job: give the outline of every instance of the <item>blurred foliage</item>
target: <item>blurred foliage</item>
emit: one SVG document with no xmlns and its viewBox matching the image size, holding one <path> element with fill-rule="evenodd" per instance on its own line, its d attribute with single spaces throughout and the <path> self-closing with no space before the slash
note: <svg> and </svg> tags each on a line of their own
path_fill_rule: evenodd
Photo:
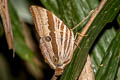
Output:
<svg viewBox="0 0 120 80">
<path fill-rule="evenodd" d="M 38 42 L 35 33 L 34 27 L 31 16 L 29 10 L 30 5 L 32 5 L 32 4 L 41 6 L 51 11 L 57 16 L 64 21 L 64 22 L 69 28 L 73 28 L 76 25 L 89 14 L 90 11 L 94 9 L 99 5 L 100 1 L 98 0 L 27 0 L 29 1 L 23 0 L 9 0 L 9 9 L 13 30 L 14 38 L 14 42 L 16 50 L 15 58 L 12 57 L 12 52 L 8 49 L 7 44 L 2 26 L 1 22 L 0 25 L 0 55 L 0 67 L 0 80 L 50 80 L 50 79 L 53 74 L 53 72 L 44 61 L 40 54 L 40 53 Z M 120 0 L 107 0 L 107 2 L 102 10 L 98 15 L 92 24 L 87 32 L 88 36 L 83 38 L 83 39 L 80 43 L 81 50 L 80 52 L 78 48 L 74 53 L 74 55 L 72 61 L 66 68 L 61 78 L 61 80 L 74 80 L 79 76 L 81 72 L 87 57 L 88 53 L 90 53 L 92 62 L 92 65 L 94 69 L 95 75 L 96 80 L 120 80 L 120 50 L 119 51 L 120 45 L 120 16 L 119 12 L 120 8 Z M 23 23 L 26 24 L 28 30 L 31 34 L 32 40 L 28 38 L 26 39 L 26 34 L 25 36 L 24 31 L 25 25 L 24 27 Z M 77 28 L 74 32 L 74 33 L 79 32 L 81 32 L 82 28 L 83 28 L 87 21 L 84 22 L 84 23 Z M 33 41 L 35 45 L 37 48 L 34 50 L 30 47 L 34 45 L 29 41 Z M 42 67 L 44 66 L 45 68 Z"/>
</svg>

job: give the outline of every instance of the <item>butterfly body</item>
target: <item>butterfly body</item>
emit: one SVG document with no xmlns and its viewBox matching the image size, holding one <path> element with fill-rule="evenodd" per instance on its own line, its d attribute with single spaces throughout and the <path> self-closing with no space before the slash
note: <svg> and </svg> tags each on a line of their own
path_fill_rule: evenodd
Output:
<svg viewBox="0 0 120 80">
<path fill-rule="evenodd" d="M 74 35 L 72 31 L 64 24 L 62 20 L 61 20 L 57 17 L 51 12 L 43 8 L 36 6 L 31 6 L 31 8 L 30 8 L 33 18 L 33 22 L 34 20 L 35 27 L 40 38 L 40 48 L 42 52 L 42 54 L 45 59 L 45 60 L 50 66 L 52 68 L 55 70 L 55 74 L 58 75 L 60 75 L 63 71 L 64 67 L 71 61 L 73 53 L 74 39 Z"/>
</svg>

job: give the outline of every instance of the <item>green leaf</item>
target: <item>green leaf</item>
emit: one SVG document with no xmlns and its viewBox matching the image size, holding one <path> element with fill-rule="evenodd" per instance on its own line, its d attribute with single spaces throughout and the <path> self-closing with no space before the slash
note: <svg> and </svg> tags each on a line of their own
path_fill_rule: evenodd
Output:
<svg viewBox="0 0 120 80">
<path fill-rule="evenodd" d="M 117 79 L 115 80 L 120 80 L 120 65 L 119 67 L 117 77 Z"/>
<path fill-rule="evenodd" d="M 117 20 L 120 28 L 120 13 L 119 16 L 118 15 Z"/>
<path fill-rule="evenodd" d="M 104 62 L 105 59 L 104 60 L 104 56 L 106 59 L 108 57 L 105 57 L 105 56 L 107 53 L 106 54 L 107 49 L 111 46 L 111 42 L 115 42 L 113 40 L 114 36 L 115 38 L 116 32 L 113 26 L 116 26 L 116 23 L 115 25 L 113 21 L 111 24 L 106 26 L 107 28 L 104 29 L 104 31 L 102 31 L 102 36 L 98 37 L 100 38 L 96 40 L 98 40 L 92 51 L 91 56 L 92 61 L 95 74 L 97 73 L 97 75 L 101 76 L 102 72 L 100 73 L 97 72 L 100 67 L 100 66 L 102 63 L 100 62 Z M 117 78 L 119 78 L 119 76 L 118 68 L 116 69 L 117 68 L 112 68 L 114 72 L 116 70 L 118 73 L 117 74 Z M 110 77 L 112 76 L 110 75 L 115 75 L 113 77 L 115 76 L 116 78 L 116 75 L 113 73 L 111 73 L 105 76 Z M 107 66 L 107 72 L 109 72 L 108 68 L 112 66 Z M 118 16 L 116 19 L 117 19 L 120 17 Z M 113 80 L 113 78 L 111 78 L 111 80 Z M 109 53 L 108 55 L 110 55 Z"/>
<path fill-rule="evenodd" d="M 119 31 L 116 36 L 112 41 L 108 49 L 107 50 L 105 55 L 103 59 L 101 64 L 104 66 L 99 66 L 99 68 L 96 74 L 96 79 L 94 80 L 114 80 L 115 76 L 116 72 L 117 73 L 120 61 L 120 48 L 119 50 L 120 46 L 120 40 L 119 42 L 120 36 L 120 31 Z"/>
<path fill-rule="evenodd" d="M 9 9 L 11 20 L 13 31 L 14 42 L 15 48 L 16 53 L 20 56 L 20 58 L 30 63 L 31 65 L 32 63 L 32 67 L 37 69 L 36 64 L 34 62 L 35 55 L 34 54 L 28 47 L 26 44 L 23 33 L 22 30 L 23 32 L 22 27 L 22 26 L 19 18 L 15 10 L 9 1 Z"/>
<path fill-rule="evenodd" d="M 120 9 L 120 1 L 118 0 L 107 0 L 107 1 L 103 9 L 102 10 L 95 19 L 91 26 L 90 27 L 87 33 L 88 36 L 83 38 L 83 39 L 80 43 L 81 50 L 77 49 L 74 53 L 73 58 L 71 62 L 67 68 L 66 69 L 62 76 L 61 80 L 73 80 L 77 79 L 79 75 L 82 70 L 83 67 L 86 60 L 87 55 L 95 40 L 98 36 L 98 35 L 107 23 L 112 22 L 112 20 L 113 20 Z M 77 24 L 86 16 L 87 16 L 91 9 L 92 9 L 98 4 L 97 0 L 96 3 L 93 3 L 96 0 L 92 1 L 93 0 L 88 1 L 84 1 L 84 2 L 81 0 L 57 0 L 58 8 L 57 12 L 58 11 L 59 11 L 57 15 L 61 15 L 59 16 L 69 28 L 71 28 Z M 81 32 L 81 30 L 83 26 L 85 23 L 84 24 L 76 29 L 77 32 Z M 42 4 L 47 7 L 49 10 L 49 7 L 45 5 L 47 2 Z M 51 5 L 48 3 L 50 7 L 51 6 L 53 5 Z M 52 10 L 51 10 L 51 11 L 55 12 Z M 50 1 L 52 0 L 48 0 Z M 92 3 L 90 3 L 91 1 Z"/>
<path fill-rule="evenodd" d="M 111 28 L 105 28 L 104 31 L 101 32 L 103 32 L 101 36 L 99 38 L 96 44 L 93 48 L 92 52 L 91 53 L 91 59 L 93 64 L 94 72 L 96 73 L 100 65 L 102 60 L 106 53 L 106 51 L 110 45 L 110 44 L 115 36 L 116 34 L 116 33 L 115 29 L 111 26 L 110 26 L 109 25 L 105 27 L 109 27 Z"/>
<path fill-rule="evenodd" d="M 89 36 L 84 38 L 83 39 L 80 43 L 81 51 L 80 50 L 78 54 L 77 49 L 76 52 L 74 54 L 72 61 L 68 67 L 66 71 L 62 77 L 62 79 L 67 80 L 73 80 L 77 79 L 77 78 L 82 70 L 84 64 L 86 60 L 87 54 L 91 47 L 94 41 L 103 28 L 104 28 L 105 24 L 106 24 L 114 19 L 115 16 L 118 12 L 120 8 L 120 7 L 119 3 L 120 4 L 119 0 L 108 0 L 106 4 L 105 5 L 105 6 L 102 10 L 98 15 L 90 27 L 87 34 Z"/>
<path fill-rule="evenodd" d="M 22 21 L 30 23 L 33 23 L 31 13 L 30 15 L 29 4 L 27 0 L 17 0 L 13 1 L 15 0 L 10 0 L 11 2 L 11 3 L 15 9 L 18 15 Z"/>
</svg>

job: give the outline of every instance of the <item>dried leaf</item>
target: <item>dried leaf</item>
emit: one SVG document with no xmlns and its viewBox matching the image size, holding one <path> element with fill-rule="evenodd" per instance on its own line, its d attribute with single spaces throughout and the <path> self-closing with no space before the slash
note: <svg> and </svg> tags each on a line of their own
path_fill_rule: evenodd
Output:
<svg viewBox="0 0 120 80">
<path fill-rule="evenodd" d="M 14 48 L 13 41 L 13 36 L 11 24 L 10 18 L 8 10 L 8 1 L 6 0 L 0 0 L 0 15 L 2 19 L 3 23 L 6 36 L 9 48 L 9 49 L 13 49 Z"/>
</svg>

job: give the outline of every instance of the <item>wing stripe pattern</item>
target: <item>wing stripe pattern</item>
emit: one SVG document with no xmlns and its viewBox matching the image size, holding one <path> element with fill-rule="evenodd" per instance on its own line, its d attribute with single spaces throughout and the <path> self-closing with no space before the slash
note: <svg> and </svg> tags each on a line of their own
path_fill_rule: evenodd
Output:
<svg viewBox="0 0 120 80">
<path fill-rule="evenodd" d="M 49 36 L 50 30 L 48 28 L 49 24 L 48 26 L 48 19 L 47 14 L 45 9 L 39 7 L 33 6 L 32 5 L 31 12 L 34 14 L 38 14 L 36 15 L 32 15 L 34 16 L 33 20 L 34 18 L 35 27 L 38 33 L 41 38 L 41 39 L 45 37 L 45 36 Z M 42 40 L 40 40 L 40 49 L 41 47 L 42 54 L 44 57 L 46 62 L 50 64 L 49 65 L 54 69 L 57 67 L 53 64 L 53 56 L 54 56 L 53 52 L 52 48 L 53 50 L 51 42 L 48 44 L 46 44 L 46 42 Z"/>
<path fill-rule="evenodd" d="M 51 43 L 53 48 L 54 55 L 57 56 L 58 56 L 58 45 L 56 39 L 55 35 L 56 36 L 57 35 L 53 32 L 55 32 L 55 26 L 53 26 L 57 23 L 54 23 L 53 17 L 51 13 L 48 11 L 47 10 L 48 21 L 49 27 L 48 27 L 50 30 L 50 35 L 52 39 Z"/>
<path fill-rule="evenodd" d="M 69 29 L 67 27 L 63 22 L 52 13 L 49 11 L 43 8 L 37 6 L 33 6 L 32 5 L 31 10 L 35 25 L 35 27 L 39 35 L 42 39 L 40 41 L 40 47 L 43 55 L 46 61 L 52 68 L 57 70 L 58 69 L 64 69 L 65 65 L 69 63 L 71 60 L 71 56 L 72 58 L 73 52 L 74 38 L 73 32 Z M 46 36 L 50 36 L 51 37 L 51 41 L 49 42 L 48 43 L 45 39 Z"/>
</svg>

